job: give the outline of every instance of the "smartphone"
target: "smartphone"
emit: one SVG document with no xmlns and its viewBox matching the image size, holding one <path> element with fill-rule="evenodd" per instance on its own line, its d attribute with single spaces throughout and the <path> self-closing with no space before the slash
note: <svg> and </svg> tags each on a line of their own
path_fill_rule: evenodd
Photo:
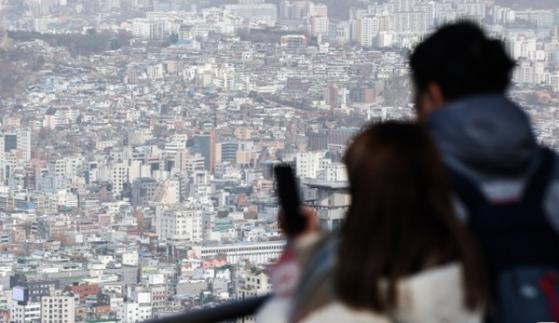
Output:
<svg viewBox="0 0 559 323">
<path fill-rule="evenodd" d="M 276 186 L 279 203 L 285 217 L 285 233 L 289 236 L 293 237 L 303 232 L 306 228 L 306 220 L 301 213 L 301 201 L 299 193 L 298 184 L 292 167 L 287 164 L 279 164 L 274 167 L 274 172 L 276 180 Z"/>
</svg>

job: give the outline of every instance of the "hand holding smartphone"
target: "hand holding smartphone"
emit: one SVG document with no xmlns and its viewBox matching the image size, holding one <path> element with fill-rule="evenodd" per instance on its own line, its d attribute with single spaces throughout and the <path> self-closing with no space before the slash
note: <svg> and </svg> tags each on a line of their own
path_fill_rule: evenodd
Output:
<svg viewBox="0 0 559 323">
<path fill-rule="evenodd" d="M 302 204 L 300 199 L 297 181 L 292 167 L 286 164 L 281 164 L 274 167 L 274 173 L 275 173 L 277 193 L 281 210 L 283 213 L 283 229 L 288 237 L 292 238 L 297 236 L 304 232 L 307 228 L 307 222 L 301 211 Z"/>
</svg>

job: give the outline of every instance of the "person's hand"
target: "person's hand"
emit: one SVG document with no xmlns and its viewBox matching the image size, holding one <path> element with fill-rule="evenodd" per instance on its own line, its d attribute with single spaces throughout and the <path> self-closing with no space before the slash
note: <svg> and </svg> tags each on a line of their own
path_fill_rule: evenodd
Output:
<svg viewBox="0 0 559 323">
<path fill-rule="evenodd" d="M 315 209 L 304 205 L 301 209 L 301 214 L 305 220 L 306 225 L 304 230 L 295 237 L 288 237 L 295 239 L 308 234 L 317 232 L 320 228 L 319 223 L 319 218 L 317 213 Z M 280 209 L 278 216 L 278 223 L 280 228 L 283 233 L 287 235 L 286 225 L 286 221 L 284 212 Z"/>
</svg>

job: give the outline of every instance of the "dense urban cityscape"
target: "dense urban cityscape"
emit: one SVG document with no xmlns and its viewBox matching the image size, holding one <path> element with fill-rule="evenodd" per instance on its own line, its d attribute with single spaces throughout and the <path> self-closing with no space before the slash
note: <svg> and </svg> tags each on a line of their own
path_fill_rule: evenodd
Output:
<svg viewBox="0 0 559 323">
<path fill-rule="evenodd" d="M 518 61 L 510 96 L 525 107 L 535 123 L 538 139 L 557 150 L 559 143 L 559 5 L 554 1 L 428 0 L 347 1 L 265 0 L 0 0 L 0 322 L 136 322 L 270 292 L 267 266 L 279 256 L 285 243 L 277 227 L 277 205 L 271 168 L 281 161 L 295 165 L 306 203 L 316 208 L 323 228 L 334 229 L 342 219 L 349 202 L 346 171 L 341 158 L 348 141 L 368 122 L 414 118 L 408 67 L 409 50 L 438 25 L 464 18 L 479 22 L 492 35 L 503 39 L 511 56 Z"/>
</svg>

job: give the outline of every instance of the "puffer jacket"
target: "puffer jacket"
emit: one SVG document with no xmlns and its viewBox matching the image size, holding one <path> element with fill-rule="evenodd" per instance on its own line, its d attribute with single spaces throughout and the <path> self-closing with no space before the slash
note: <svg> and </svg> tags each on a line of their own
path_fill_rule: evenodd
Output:
<svg viewBox="0 0 559 323">
<path fill-rule="evenodd" d="M 528 116 L 519 106 L 503 95 L 481 95 L 458 100 L 450 103 L 435 112 L 429 117 L 427 124 L 438 148 L 443 156 L 446 165 L 465 176 L 478 186 L 483 194 L 491 201 L 497 202 L 517 199 L 523 192 L 527 181 L 540 164 L 543 155 L 542 148 L 537 142 Z M 543 203 L 549 223 L 559 232 L 559 160 L 556 156 L 555 167 Z M 465 209 L 459 200 L 456 200 L 459 215 L 468 218 Z"/>
</svg>

